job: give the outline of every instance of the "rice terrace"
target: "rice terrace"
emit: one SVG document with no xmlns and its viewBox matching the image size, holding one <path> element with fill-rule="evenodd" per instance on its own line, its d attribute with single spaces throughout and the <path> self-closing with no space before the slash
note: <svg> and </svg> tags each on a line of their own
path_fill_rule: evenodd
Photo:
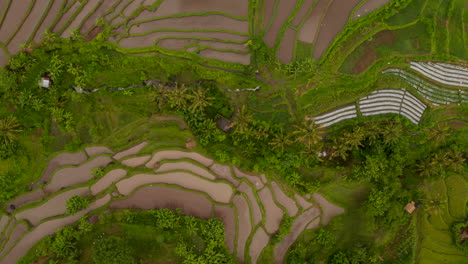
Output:
<svg viewBox="0 0 468 264">
<path fill-rule="evenodd" d="M 129 264 L 313 263 L 320 264 L 468 264 L 468 129 L 468 0 L 0 0 L 0 264 L 56 264 L 60 263 Z"/>
</svg>

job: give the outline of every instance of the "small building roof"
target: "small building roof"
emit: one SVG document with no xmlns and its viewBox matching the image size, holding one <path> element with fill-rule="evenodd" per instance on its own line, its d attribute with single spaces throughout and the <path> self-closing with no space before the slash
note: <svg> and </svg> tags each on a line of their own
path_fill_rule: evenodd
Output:
<svg viewBox="0 0 468 264">
<path fill-rule="evenodd" d="M 40 86 L 44 88 L 49 88 L 51 84 L 51 81 L 49 77 L 42 77 L 40 82 Z"/>
<path fill-rule="evenodd" d="M 410 214 L 412 214 L 416 208 L 415 203 L 416 202 L 412 201 L 405 206 L 405 210 Z"/>
</svg>

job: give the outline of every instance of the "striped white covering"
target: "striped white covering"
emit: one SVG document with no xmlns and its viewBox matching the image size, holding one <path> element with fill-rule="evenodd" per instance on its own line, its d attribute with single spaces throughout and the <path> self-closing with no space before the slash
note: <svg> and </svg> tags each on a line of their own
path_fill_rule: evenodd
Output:
<svg viewBox="0 0 468 264">
<path fill-rule="evenodd" d="M 410 68 L 431 79 L 437 82 L 448 85 L 468 88 L 468 68 L 463 67 L 444 63 L 420 62 L 410 62 Z"/>
<path fill-rule="evenodd" d="M 426 107 L 423 103 L 404 89 L 398 90 L 383 89 L 373 92 L 359 101 L 360 111 L 363 116 L 368 116 L 391 113 L 399 114 L 407 118 L 414 123 L 418 124 Z"/>
<path fill-rule="evenodd" d="M 388 68 L 381 73 L 385 74 L 389 74 L 396 75 L 402 78 L 418 91 L 419 95 L 420 94 L 434 105 L 452 104 L 453 103 L 468 102 L 468 92 L 461 90 L 452 90 L 445 88 L 439 87 L 436 85 L 424 80 L 413 74 L 400 69 L 392 68 Z"/>
<path fill-rule="evenodd" d="M 357 117 L 356 105 L 351 105 L 349 106 L 343 107 L 328 113 L 313 117 L 309 118 L 305 118 L 307 119 L 311 119 L 315 120 L 315 123 L 318 124 L 322 127 L 327 127 L 334 124 L 344 120 Z"/>
</svg>

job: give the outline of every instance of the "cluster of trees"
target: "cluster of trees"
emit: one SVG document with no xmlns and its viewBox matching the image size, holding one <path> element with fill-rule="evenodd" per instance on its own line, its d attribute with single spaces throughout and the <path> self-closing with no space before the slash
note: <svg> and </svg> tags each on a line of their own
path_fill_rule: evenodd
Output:
<svg viewBox="0 0 468 264">
<path fill-rule="evenodd" d="M 76 195 L 71 197 L 66 201 L 66 205 L 67 213 L 71 215 L 75 214 L 80 211 L 88 207 L 90 203 L 90 201 L 88 198 Z"/>
</svg>

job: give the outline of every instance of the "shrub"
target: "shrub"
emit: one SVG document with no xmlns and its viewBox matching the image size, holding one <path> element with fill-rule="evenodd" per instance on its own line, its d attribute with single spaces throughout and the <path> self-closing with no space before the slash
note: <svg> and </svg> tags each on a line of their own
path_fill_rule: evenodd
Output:
<svg viewBox="0 0 468 264">
<path fill-rule="evenodd" d="M 99 264 L 121 264 L 123 263 L 128 264 L 132 264 L 136 263 L 136 262 L 132 255 L 133 251 L 132 249 L 125 241 L 118 237 L 112 236 L 108 236 L 95 241 L 93 248 L 93 259 L 94 263 Z"/>
<path fill-rule="evenodd" d="M 67 201 L 66 204 L 67 213 L 71 215 L 72 215 L 88 207 L 90 203 L 89 199 L 85 197 L 75 195 L 75 196 L 70 197 Z"/>
<path fill-rule="evenodd" d="M 77 243 L 80 238 L 80 232 L 69 226 L 58 231 L 55 236 L 51 244 L 50 248 L 51 252 L 60 258 L 66 259 L 70 260 L 75 258 L 78 256 L 79 250 L 77 246 Z"/>
</svg>

